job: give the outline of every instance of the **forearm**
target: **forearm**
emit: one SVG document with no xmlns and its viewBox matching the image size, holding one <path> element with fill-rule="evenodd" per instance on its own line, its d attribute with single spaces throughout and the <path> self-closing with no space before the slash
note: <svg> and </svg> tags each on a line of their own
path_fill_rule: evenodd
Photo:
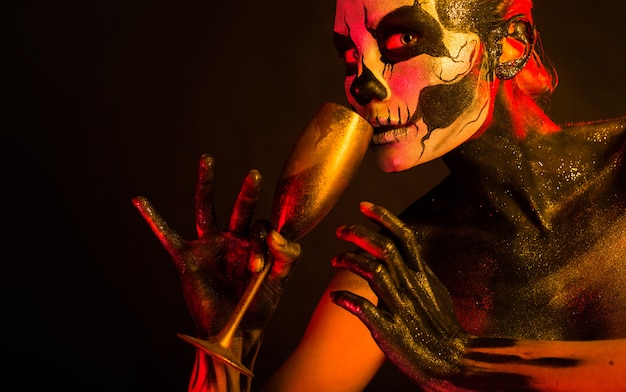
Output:
<svg viewBox="0 0 626 392">
<path fill-rule="evenodd" d="M 463 358 L 462 365 L 463 370 L 453 382 L 460 386 L 483 390 L 527 390 L 550 391 L 585 391 L 589 390 L 626 391 L 626 339 L 587 341 L 521 341 L 492 338 L 476 338 L 471 340 Z"/>
</svg>

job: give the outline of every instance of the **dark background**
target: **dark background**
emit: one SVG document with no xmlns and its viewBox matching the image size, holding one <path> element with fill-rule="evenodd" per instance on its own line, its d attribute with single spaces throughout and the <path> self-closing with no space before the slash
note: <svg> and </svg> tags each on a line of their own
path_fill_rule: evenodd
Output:
<svg viewBox="0 0 626 392">
<path fill-rule="evenodd" d="M 187 239 L 195 236 L 192 203 L 198 157 L 205 152 L 216 157 L 216 201 L 222 225 L 246 170 L 257 167 L 265 176 L 264 197 L 257 216 L 267 218 L 274 186 L 293 141 L 324 100 L 345 103 L 341 84 L 343 68 L 332 47 L 333 2 L 241 1 L 144 0 L 130 1 L 13 1 L 3 6 L 3 71 L 2 180 L 2 286 L 0 309 L 2 317 L 0 390 L 28 391 L 51 387 L 61 390 L 118 391 L 185 391 L 194 351 L 175 336 L 177 332 L 194 333 L 170 258 L 131 204 L 132 196 L 146 195 L 169 222 Z M 593 5 L 583 0 L 537 1 L 537 23 L 547 51 L 560 73 L 560 85 L 553 98 L 551 113 L 560 122 L 608 118 L 626 114 L 626 84 L 622 13 L 612 4 Z M 303 240 L 304 255 L 269 328 L 256 370 L 256 386 L 260 385 L 295 346 L 322 291 L 333 273 L 329 258 L 350 247 L 334 238 L 334 228 L 341 223 L 363 222 L 356 209 L 360 199 L 381 203 L 397 213 L 441 179 L 446 170 L 439 160 L 402 174 L 384 175 L 367 157 L 353 183 L 332 213 Z M 371 384 L 370 391 L 399 390 L 406 385 L 400 374 L 388 366 Z"/>
</svg>

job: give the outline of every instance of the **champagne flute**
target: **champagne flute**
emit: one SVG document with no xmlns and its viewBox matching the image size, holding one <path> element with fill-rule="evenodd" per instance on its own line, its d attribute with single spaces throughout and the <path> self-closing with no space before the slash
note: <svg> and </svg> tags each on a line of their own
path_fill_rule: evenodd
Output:
<svg viewBox="0 0 626 392">
<path fill-rule="evenodd" d="M 298 240 L 307 233 L 325 217 L 339 199 L 356 172 L 368 147 L 373 131 L 372 126 L 355 112 L 338 104 L 328 102 L 323 104 L 317 113 L 301 134 L 291 151 L 282 171 L 274 196 L 271 213 L 271 221 L 276 230 L 290 240 Z M 200 349 L 209 355 L 233 367 L 251 378 L 254 374 L 236 358 L 231 349 L 232 339 L 246 311 L 271 267 L 271 262 L 267 261 L 261 271 L 253 274 L 240 300 L 226 324 L 218 334 L 205 340 L 178 333 L 180 338 Z"/>
</svg>

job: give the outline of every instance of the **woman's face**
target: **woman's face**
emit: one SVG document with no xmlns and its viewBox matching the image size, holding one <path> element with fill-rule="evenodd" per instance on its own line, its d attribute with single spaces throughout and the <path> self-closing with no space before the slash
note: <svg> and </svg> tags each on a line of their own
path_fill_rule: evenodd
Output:
<svg viewBox="0 0 626 392">
<path fill-rule="evenodd" d="M 345 90 L 347 98 L 356 111 L 376 128 L 371 145 L 381 169 L 388 172 L 402 171 L 439 157 L 461 144 L 477 132 L 487 120 L 492 106 L 491 83 L 487 82 L 486 67 L 482 67 L 484 51 L 478 36 L 474 33 L 448 30 L 440 23 L 436 10 L 436 0 L 417 1 L 403 0 L 338 0 L 335 21 L 335 43 L 346 64 Z M 464 12 L 457 7 L 455 11 Z"/>
</svg>

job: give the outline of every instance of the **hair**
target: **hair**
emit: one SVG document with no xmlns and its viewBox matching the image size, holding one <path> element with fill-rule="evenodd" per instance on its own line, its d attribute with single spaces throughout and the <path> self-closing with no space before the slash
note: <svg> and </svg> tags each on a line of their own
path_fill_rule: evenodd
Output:
<svg viewBox="0 0 626 392">
<path fill-rule="evenodd" d="M 524 68 L 515 76 L 511 80 L 518 88 L 538 102 L 546 100 L 553 92 L 558 82 L 558 75 L 552 64 L 544 53 L 539 34 L 536 30 L 532 16 L 533 0 L 438 0 L 438 13 L 441 21 L 447 28 L 454 30 L 467 31 L 469 25 L 469 30 L 479 35 L 485 46 L 489 60 L 490 74 L 494 75 L 496 66 L 501 53 L 500 41 L 506 34 L 508 27 L 508 22 L 511 18 L 520 17 L 527 21 L 535 33 L 535 40 L 533 50 Z"/>
</svg>

